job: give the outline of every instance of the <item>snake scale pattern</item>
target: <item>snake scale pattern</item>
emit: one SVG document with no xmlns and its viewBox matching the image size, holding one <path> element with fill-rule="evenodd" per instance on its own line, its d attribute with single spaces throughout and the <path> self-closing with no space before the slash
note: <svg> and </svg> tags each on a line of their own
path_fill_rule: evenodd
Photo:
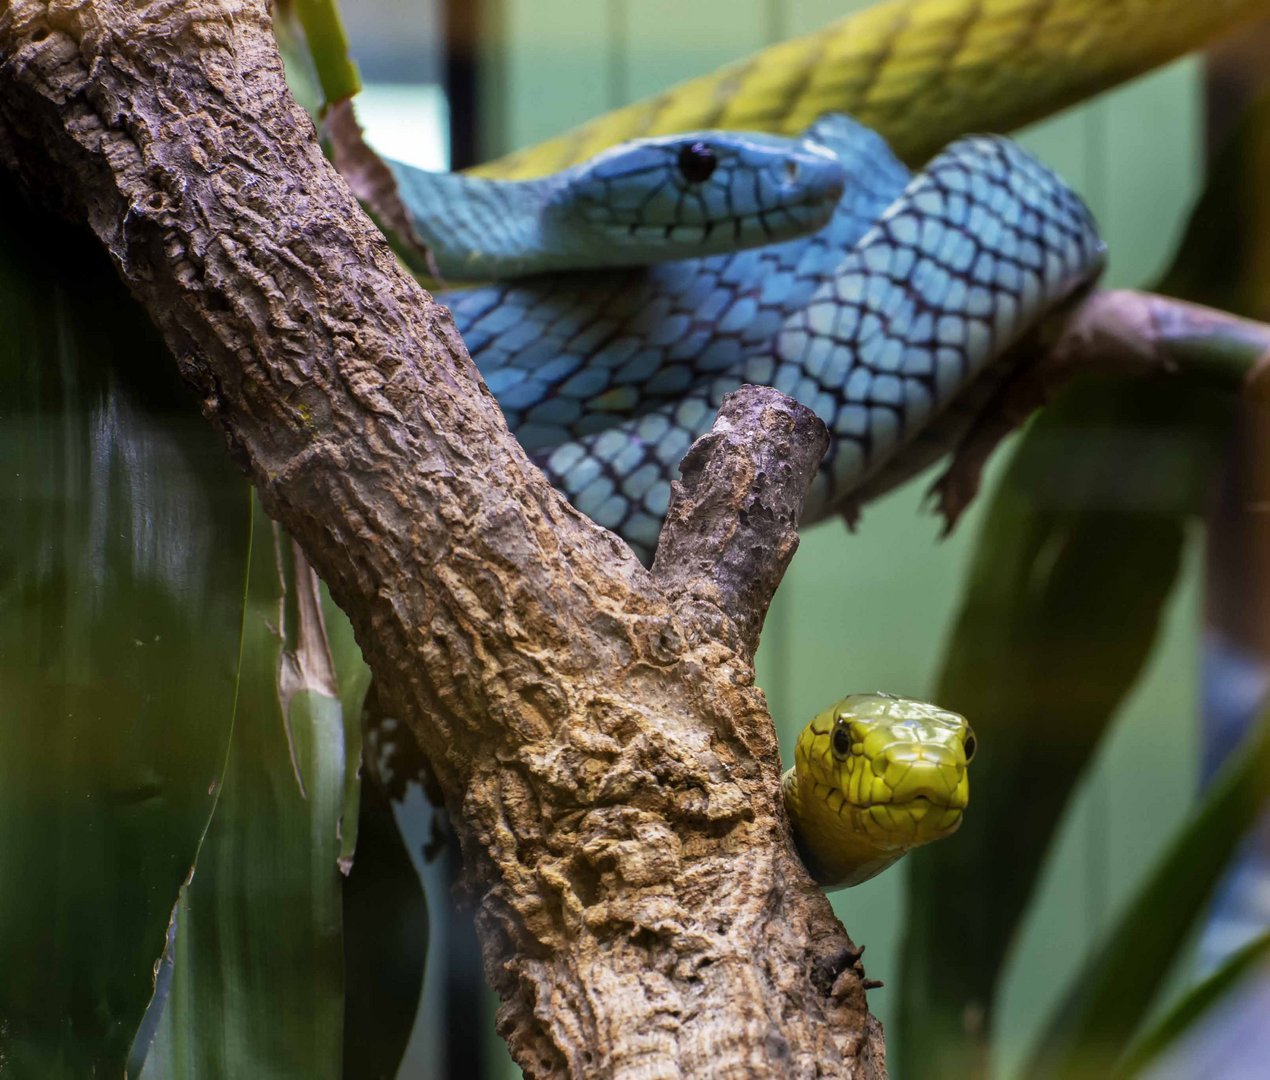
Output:
<svg viewBox="0 0 1270 1080">
<path fill-rule="evenodd" d="M 949 142 L 971 131 L 1009 132 L 1199 48 L 1242 23 L 1270 15 L 1270 0 L 880 0 L 813 33 L 775 44 L 734 63 L 598 117 L 570 131 L 479 167 L 482 176 L 539 177 L 591 158 L 606 147 L 637 138 L 697 129 L 718 128 L 797 134 L 822 114 L 847 113 L 881 134 L 905 163 L 923 164 Z"/>
<path fill-rule="evenodd" d="M 831 151 L 847 170 L 846 190 L 830 223 L 811 237 L 739 253 L 675 261 L 638 269 L 545 276 L 443 295 L 470 350 L 514 430 L 552 481 L 585 514 L 622 535 L 645 561 L 650 561 L 679 460 L 694 439 L 708 429 L 722 397 L 746 382 L 771 384 L 815 410 L 833 434 L 830 452 L 809 494 L 804 523 L 844 513 L 945 453 L 967 431 L 1009 369 L 1002 359 L 1030 326 L 1098 276 L 1104 251 L 1087 208 L 1053 173 L 1008 140 L 983 136 L 955 142 L 912 179 L 875 133 L 842 116 L 819 121 L 803 138 Z"/>
</svg>

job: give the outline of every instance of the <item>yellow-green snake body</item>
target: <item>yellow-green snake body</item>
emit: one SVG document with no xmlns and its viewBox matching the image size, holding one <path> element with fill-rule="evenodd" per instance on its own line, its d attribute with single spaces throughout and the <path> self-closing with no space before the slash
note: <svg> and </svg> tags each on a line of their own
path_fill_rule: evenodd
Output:
<svg viewBox="0 0 1270 1080">
<path fill-rule="evenodd" d="M 737 62 L 601 116 L 559 136 L 480 167 L 484 176 L 537 177 L 588 159 L 602 149 L 633 138 L 710 128 L 725 128 L 795 134 L 826 113 L 845 113 L 880 133 L 904 162 L 919 165 L 951 140 L 972 131 L 1007 132 L 1195 50 L 1239 24 L 1270 13 L 1270 0 L 884 0 L 813 33 L 776 44 Z"/>
<path fill-rule="evenodd" d="M 913 848 L 951 834 L 959 827 L 969 798 L 968 766 L 975 753 L 975 737 L 964 717 L 926 703 L 882 693 L 850 695 L 812 719 L 798 737 L 794 765 L 781 781 L 784 800 L 800 855 L 815 879 L 829 890 L 858 884 L 880 873 Z"/>
</svg>

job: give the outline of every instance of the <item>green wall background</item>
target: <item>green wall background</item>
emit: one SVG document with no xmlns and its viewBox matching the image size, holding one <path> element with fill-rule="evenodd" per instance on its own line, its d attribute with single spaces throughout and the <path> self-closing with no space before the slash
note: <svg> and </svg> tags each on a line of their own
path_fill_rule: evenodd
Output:
<svg viewBox="0 0 1270 1080">
<path fill-rule="evenodd" d="M 1008 1076 L 1066 984 L 1191 804 L 1196 779 L 1195 706 L 1197 699 L 1200 558 L 1197 534 L 1157 653 L 1075 801 L 1046 869 L 1038 900 L 1007 971 L 999 1031 L 1000 1064 Z M 929 475 L 867 508 L 855 536 L 835 522 L 808 531 L 771 611 L 759 659 L 759 677 L 777 721 L 786 762 L 795 733 L 812 714 L 850 690 L 884 689 L 920 697 L 931 693 L 984 499 L 968 513 L 953 537 L 939 543 L 937 522 L 921 506 Z M 488 156 L 525 146 L 605 111 L 716 67 L 786 36 L 807 33 L 868 4 L 864 0 L 491 0 L 483 58 L 482 147 Z M 1083 193 L 1098 218 L 1111 252 L 1110 285 L 1147 286 L 1167 264 L 1202 176 L 1202 87 L 1199 61 L 1187 60 L 1026 131 L 1021 140 Z M 895 870 L 863 886 L 836 894 L 833 904 L 856 942 L 868 945 L 867 973 L 889 984 L 895 977 L 905 914 L 905 874 Z M 492 1076 L 517 1076 L 491 1023 Z M 871 1006 L 888 1028 L 894 1001 L 887 987 L 871 992 Z"/>
</svg>

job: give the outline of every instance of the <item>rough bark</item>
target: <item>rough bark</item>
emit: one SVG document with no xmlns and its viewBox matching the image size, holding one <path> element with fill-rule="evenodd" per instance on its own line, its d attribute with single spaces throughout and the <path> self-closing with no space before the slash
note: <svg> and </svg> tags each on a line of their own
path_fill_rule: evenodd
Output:
<svg viewBox="0 0 1270 1080">
<path fill-rule="evenodd" d="M 724 399 L 712 431 L 695 442 L 680 464 L 682 482 L 675 482 L 652 570 L 666 594 L 681 611 L 689 603 L 701 621 L 723 639 L 734 628 L 744 655 L 754 656 L 768 606 L 798 544 L 797 528 L 808 486 L 828 448 L 829 434 L 817 415 L 772 388 L 748 386 Z"/>
<path fill-rule="evenodd" d="M 618 540 L 573 512 L 525 459 L 476 373 L 448 316 L 407 276 L 319 150 L 311 123 L 286 92 L 263 0 L 13 0 L 0 11 L 0 156 L 35 189 L 90 225 L 164 334 L 184 375 L 274 516 L 290 530 L 351 618 L 386 707 L 409 722 L 432 761 L 453 813 L 478 907 L 488 975 L 503 1000 L 498 1025 L 529 1075 L 883 1076 L 882 1046 L 849 940 L 792 851 L 780 802 L 775 734 L 751 662 L 765 608 L 794 543 L 792 528 L 819 446 L 803 410 L 762 397 L 759 450 L 723 433 L 702 449 L 674 514 L 677 537 L 650 576 Z M 779 444 L 799 460 L 785 467 L 763 457 Z"/>
</svg>

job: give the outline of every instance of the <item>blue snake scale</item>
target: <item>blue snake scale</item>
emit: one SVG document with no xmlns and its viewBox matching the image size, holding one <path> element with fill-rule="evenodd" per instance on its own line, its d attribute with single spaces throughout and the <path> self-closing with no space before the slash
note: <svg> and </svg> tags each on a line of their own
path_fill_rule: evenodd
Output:
<svg viewBox="0 0 1270 1080">
<path fill-rule="evenodd" d="M 854 508 L 951 450 L 973 425 L 1018 360 L 1010 350 L 1049 313 L 1097 278 L 1105 252 L 1087 208 L 1052 172 L 1006 138 L 976 136 L 955 142 L 912 177 L 877 135 L 843 116 L 819 120 L 803 138 L 833 152 L 846 169 L 847 185 L 830 221 L 811 236 L 749 250 L 618 270 L 552 274 L 442 294 L 472 355 L 518 436 L 548 477 L 581 511 L 625 538 L 645 562 L 651 559 L 679 460 L 695 438 L 708 430 L 723 396 L 747 382 L 771 385 L 813 409 L 831 430 L 831 447 L 809 493 L 803 524 Z"/>
</svg>

